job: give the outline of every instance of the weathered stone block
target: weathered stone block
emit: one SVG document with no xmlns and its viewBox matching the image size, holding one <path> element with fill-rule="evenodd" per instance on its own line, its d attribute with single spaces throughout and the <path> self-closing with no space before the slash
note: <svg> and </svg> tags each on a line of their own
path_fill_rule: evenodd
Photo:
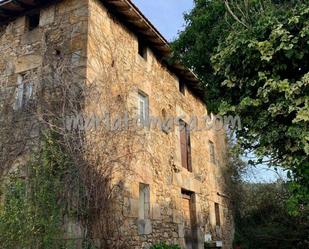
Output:
<svg viewBox="0 0 309 249">
<path fill-rule="evenodd" d="M 161 220 L 162 218 L 161 213 L 161 209 L 159 204 L 154 203 L 152 206 L 152 219 L 157 220 Z"/>
<path fill-rule="evenodd" d="M 137 199 L 128 198 L 124 198 L 124 200 L 123 213 L 125 217 L 137 218 L 139 215 L 139 200 Z"/>
<path fill-rule="evenodd" d="M 7 86 L 10 87 L 10 86 L 13 87 L 17 86 L 17 82 L 18 84 L 17 79 L 17 74 L 13 74 L 13 75 L 8 76 L 8 81 Z"/>
<path fill-rule="evenodd" d="M 6 66 L 4 73 L 4 74 L 8 75 L 12 75 L 15 71 L 15 63 L 13 58 L 9 58 L 11 59 L 7 61 Z"/>
<path fill-rule="evenodd" d="M 26 20 L 25 16 L 24 16 L 17 18 L 14 23 L 14 30 L 15 34 L 23 34 L 25 32 L 26 26 Z"/>
<path fill-rule="evenodd" d="M 54 22 L 55 12 L 55 6 L 51 6 L 47 8 L 41 10 L 40 15 L 40 26 L 44 26 L 50 24 L 52 24 Z"/>
<path fill-rule="evenodd" d="M 23 45 L 37 43 L 41 41 L 42 41 L 43 35 L 43 34 L 40 29 L 41 28 L 37 28 L 31 31 L 25 32 L 23 36 L 21 41 Z"/>
<path fill-rule="evenodd" d="M 185 234 L 185 232 L 184 225 L 182 224 L 178 224 L 178 234 L 180 238 L 184 238 Z"/>
<path fill-rule="evenodd" d="M 15 73 L 18 73 L 26 71 L 40 67 L 42 64 L 42 56 L 33 54 L 29 55 L 25 55 L 18 58 L 15 63 Z"/>
<path fill-rule="evenodd" d="M 180 224 L 184 221 L 183 220 L 182 212 L 177 210 L 173 210 L 173 222 L 179 224 Z"/>
</svg>

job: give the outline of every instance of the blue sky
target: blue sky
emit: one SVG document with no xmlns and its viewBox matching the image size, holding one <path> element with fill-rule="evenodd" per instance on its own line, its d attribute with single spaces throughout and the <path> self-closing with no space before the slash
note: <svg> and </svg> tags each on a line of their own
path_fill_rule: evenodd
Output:
<svg viewBox="0 0 309 249">
<path fill-rule="evenodd" d="M 183 17 L 183 13 L 190 11 L 193 7 L 193 0 L 131 0 L 143 13 L 161 33 L 168 41 L 170 41 L 176 38 L 178 31 L 183 29 L 185 23 Z"/>
</svg>

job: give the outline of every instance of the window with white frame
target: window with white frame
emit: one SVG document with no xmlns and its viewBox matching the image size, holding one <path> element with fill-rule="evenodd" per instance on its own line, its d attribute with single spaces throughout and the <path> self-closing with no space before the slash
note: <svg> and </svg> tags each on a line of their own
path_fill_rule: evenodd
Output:
<svg viewBox="0 0 309 249">
<path fill-rule="evenodd" d="M 141 124 L 146 124 L 147 120 L 148 122 L 149 114 L 149 101 L 148 97 L 145 93 L 141 92 L 139 92 L 138 95 L 138 117 Z"/>
<path fill-rule="evenodd" d="M 14 109 L 17 110 L 25 108 L 27 106 L 33 95 L 33 83 L 30 81 L 25 78 L 27 78 L 26 75 L 22 74 L 19 74 L 17 78 L 17 84 L 15 96 L 15 100 Z"/>
</svg>

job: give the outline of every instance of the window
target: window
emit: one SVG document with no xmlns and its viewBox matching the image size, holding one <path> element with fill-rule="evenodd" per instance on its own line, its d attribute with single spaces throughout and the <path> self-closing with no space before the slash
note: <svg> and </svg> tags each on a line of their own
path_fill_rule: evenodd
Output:
<svg viewBox="0 0 309 249">
<path fill-rule="evenodd" d="M 147 60 L 147 47 L 144 42 L 141 38 L 138 38 L 138 54 L 146 60 Z"/>
<path fill-rule="evenodd" d="M 215 214 L 216 222 L 216 226 L 220 226 L 221 225 L 220 216 L 220 208 L 218 203 L 215 203 Z"/>
<path fill-rule="evenodd" d="M 149 116 L 149 101 L 148 97 L 145 93 L 141 92 L 139 92 L 138 95 L 138 115 L 140 123 L 145 125 L 148 120 Z"/>
<path fill-rule="evenodd" d="M 149 219 L 150 213 L 150 190 L 149 185 L 141 183 L 139 185 L 139 219 L 142 220 Z"/>
<path fill-rule="evenodd" d="M 186 123 L 182 120 L 181 119 L 179 123 L 180 135 L 180 140 L 181 154 L 181 158 L 182 166 L 188 170 L 188 171 L 192 172 L 191 152 L 190 130 L 190 129 L 187 123 Z"/>
<path fill-rule="evenodd" d="M 216 160 L 215 149 L 214 143 L 211 141 L 209 141 L 209 148 L 210 162 L 216 164 Z"/>
<path fill-rule="evenodd" d="M 185 83 L 181 80 L 179 80 L 179 90 L 184 96 L 185 94 Z"/>
<path fill-rule="evenodd" d="M 33 13 L 26 16 L 27 26 L 28 31 L 29 31 L 33 30 L 39 26 L 40 18 L 40 13 L 38 12 L 34 13 Z"/>
<path fill-rule="evenodd" d="M 15 104 L 14 109 L 16 110 L 20 109 L 25 108 L 31 99 L 33 94 L 33 86 L 32 82 L 26 80 L 26 77 L 27 76 L 19 74 L 17 79 L 18 83 L 16 90 L 15 99 Z"/>
</svg>

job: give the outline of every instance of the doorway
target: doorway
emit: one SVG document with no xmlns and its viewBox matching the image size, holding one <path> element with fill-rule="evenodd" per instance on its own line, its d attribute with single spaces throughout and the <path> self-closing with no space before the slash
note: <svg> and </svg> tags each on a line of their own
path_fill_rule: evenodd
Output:
<svg viewBox="0 0 309 249">
<path fill-rule="evenodd" d="M 186 249 L 195 249 L 197 248 L 197 244 L 196 225 L 196 217 L 195 198 L 195 194 L 192 192 L 186 190 L 182 190 L 182 205 L 184 221 L 184 232 Z"/>
</svg>

